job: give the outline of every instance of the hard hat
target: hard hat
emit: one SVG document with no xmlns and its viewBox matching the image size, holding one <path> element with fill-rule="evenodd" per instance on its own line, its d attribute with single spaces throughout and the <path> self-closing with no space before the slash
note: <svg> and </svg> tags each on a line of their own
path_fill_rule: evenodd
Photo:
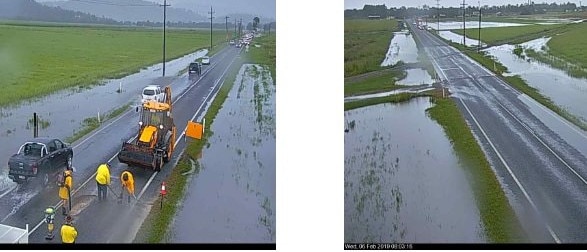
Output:
<svg viewBox="0 0 587 252">
<path fill-rule="evenodd" d="M 71 176 L 71 171 L 69 170 L 65 170 L 64 174 L 70 176 Z"/>
</svg>

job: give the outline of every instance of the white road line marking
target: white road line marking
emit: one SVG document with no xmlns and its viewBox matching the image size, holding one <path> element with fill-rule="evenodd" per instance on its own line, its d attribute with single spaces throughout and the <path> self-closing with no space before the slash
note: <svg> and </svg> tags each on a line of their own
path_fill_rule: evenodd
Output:
<svg viewBox="0 0 587 252">
<path fill-rule="evenodd" d="M 483 129 L 462 99 L 457 98 L 465 108 L 485 138 L 488 142 L 502 163 L 506 168 L 510 175 L 514 180 L 528 201 L 536 212 L 540 214 L 536 206 L 526 191 L 517 178 L 513 173 L 509 166 L 503 158 L 500 153 L 491 141 Z M 545 225 L 553 239 L 554 239 L 556 243 L 562 243 L 558 237 L 546 221 L 545 220 Z"/>
</svg>

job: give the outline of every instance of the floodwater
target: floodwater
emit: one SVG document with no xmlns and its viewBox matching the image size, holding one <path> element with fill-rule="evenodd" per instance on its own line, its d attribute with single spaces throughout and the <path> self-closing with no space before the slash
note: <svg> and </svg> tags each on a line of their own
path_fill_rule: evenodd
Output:
<svg viewBox="0 0 587 252">
<path fill-rule="evenodd" d="M 204 148 L 202 156 L 199 160 L 200 168 L 193 176 L 186 193 L 185 199 L 174 220 L 170 242 L 175 243 L 241 243 L 274 243 L 276 239 L 276 192 L 275 139 L 276 135 L 275 120 L 275 87 L 268 68 L 257 65 L 244 64 L 240 70 L 233 87 L 212 125 L 213 136 L 209 138 L 209 146 Z"/>
<path fill-rule="evenodd" d="M 171 77 L 161 78 L 163 68 L 161 63 L 143 69 L 139 72 L 119 79 L 105 80 L 99 85 L 83 88 L 77 87 L 63 90 L 47 96 L 24 102 L 18 105 L 0 108 L 0 168 L 5 168 L 10 155 L 17 151 L 18 147 L 26 140 L 32 138 L 32 124 L 28 124 L 35 111 L 41 120 L 49 123 L 45 129 L 39 126 L 39 135 L 56 137 L 63 139 L 72 135 L 81 127 L 84 119 L 100 115 L 101 119 L 110 111 L 127 104 L 136 105 L 140 104 L 140 93 L 145 86 L 154 82 L 170 82 L 171 78 L 183 70 L 195 59 L 207 54 L 207 50 L 201 50 L 166 63 L 166 75 Z M 0 174 L 0 193 L 12 185 L 11 181 L 4 175 Z M 189 81 L 172 88 L 173 93 L 180 92 L 189 86 Z M 122 85 L 122 92 L 117 91 Z"/>
<path fill-rule="evenodd" d="M 360 95 L 354 96 L 345 97 L 344 101 L 346 102 L 364 99 L 382 97 L 403 93 L 419 93 L 427 91 L 434 90 L 434 88 L 426 86 L 419 86 L 421 87 L 416 87 L 405 89 L 399 89 L 391 91 L 375 93 L 373 94 Z"/>
<path fill-rule="evenodd" d="M 452 42 L 460 44 L 463 44 L 463 36 L 452 32 L 450 31 L 442 31 L 442 29 L 439 33 L 440 37 L 441 37 Z M 467 47 L 468 46 L 475 47 L 479 45 L 479 40 L 471 39 L 467 37 L 465 37 L 465 42 Z M 481 41 L 481 46 L 485 46 L 486 44 L 482 42 Z"/>
<path fill-rule="evenodd" d="M 529 58 L 524 59 L 512 53 L 515 45 L 502 45 L 489 48 L 484 50 L 498 61 L 508 68 L 509 75 L 519 75 L 530 86 L 538 89 L 540 93 L 550 98 L 553 102 L 587 123 L 587 106 L 585 106 L 587 99 L 587 79 L 575 78 L 568 75 L 565 71 L 553 68 L 548 65 Z M 520 44 L 524 47 L 542 48 L 547 43 L 548 39 L 543 38 Z"/>
<path fill-rule="evenodd" d="M 407 103 L 393 104 L 383 104 L 352 110 L 345 112 L 345 121 L 350 124 L 350 131 L 345 134 L 345 155 L 344 208 L 345 242 L 386 242 L 425 243 L 436 242 L 481 243 L 486 241 L 478 209 L 465 172 L 452 150 L 452 146 L 440 126 L 426 115 L 425 110 L 431 106 L 428 98 L 416 98 Z"/>
<path fill-rule="evenodd" d="M 436 30 L 439 25 L 439 30 L 446 30 L 463 29 L 463 22 L 452 21 L 450 22 L 439 22 L 438 24 L 429 19 L 428 26 Z M 498 22 L 485 22 L 481 21 L 481 28 L 498 27 L 524 26 L 529 24 L 514 23 Z M 465 29 L 474 28 L 479 28 L 479 21 L 465 21 Z"/>
<path fill-rule="evenodd" d="M 406 30 L 403 31 L 395 32 L 390 44 L 389 48 L 384 60 L 381 64 L 381 66 L 387 66 L 394 65 L 401 61 L 404 63 L 414 63 L 418 62 L 418 49 L 416 44 L 410 32 Z"/>
<path fill-rule="evenodd" d="M 405 78 L 396 82 L 397 85 L 407 85 L 411 86 L 420 85 L 429 85 L 433 84 L 434 80 L 433 80 L 431 75 L 424 69 L 418 68 L 414 68 L 416 69 L 410 69 L 406 70 L 407 74 Z"/>
</svg>

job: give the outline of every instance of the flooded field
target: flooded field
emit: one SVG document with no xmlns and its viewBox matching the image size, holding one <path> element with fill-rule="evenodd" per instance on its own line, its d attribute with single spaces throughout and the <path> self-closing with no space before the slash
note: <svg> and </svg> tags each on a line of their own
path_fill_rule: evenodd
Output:
<svg viewBox="0 0 587 252">
<path fill-rule="evenodd" d="M 439 25 L 439 30 L 444 30 L 463 29 L 463 22 L 453 21 L 449 22 L 438 22 L 438 26 L 436 22 L 429 22 L 427 25 L 433 29 L 437 29 Z M 514 23 L 498 22 L 481 22 L 481 28 L 498 27 L 524 26 L 529 24 Z M 465 29 L 472 28 L 478 28 L 480 24 L 476 21 L 465 21 Z"/>
<path fill-rule="evenodd" d="M 204 147 L 202 158 L 198 160 L 201 169 L 193 177 L 187 188 L 186 197 L 174 220 L 170 242 L 177 243 L 218 243 L 235 242 L 272 243 L 276 241 L 276 214 L 275 139 L 276 135 L 275 120 L 275 87 L 268 68 L 257 65 L 244 64 L 240 71 L 233 87 L 212 125 L 213 136 L 209 138 L 209 147 Z"/>
<path fill-rule="evenodd" d="M 162 72 L 162 64 L 157 64 L 144 69 L 137 73 L 115 80 L 104 80 L 101 84 L 96 86 L 67 89 L 45 97 L 26 102 L 17 106 L 0 108 L 0 168 L 4 168 L 8 161 L 9 156 L 15 152 L 22 143 L 33 136 L 32 121 L 33 113 L 37 113 L 40 121 L 39 136 L 50 136 L 64 139 L 72 135 L 81 127 L 84 119 L 99 116 L 103 117 L 112 110 L 127 104 L 136 105 L 140 102 L 140 95 L 143 88 L 147 85 L 157 81 L 164 83 L 187 67 L 190 62 L 208 53 L 206 49 L 196 52 L 166 63 L 166 72 L 169 77 L 161 78 Z M 180 85 L 172 87 L 173 93 L 179 93 L 190 85 L 187 80 Z M 11 182 L 2 182 L 8 179 L 0 173 L 0 194 L 7 186 L 11 186 Z M 122 92 L 118 91 L 122 86 Z"/>
<path fill-rule="evenodd" d="M 344 208 L 345 242 L 403 242 L 425 243 L 434 242 L 477 243 L 486 241 L 478 209 L 464 170 L 460 165 L 441 127 L 426 115 L 425 110 L 431 106 L 428 98 L 418 98 L 406 103 L 396 104 L 383 104 L 352 110 L 345 112 L 345 121 L 350 124 L 349 132 L 345 134 L 345 155 Z"/>
<path fill-rule="evenodd" d="M 410 32 L 406 30 L 406 31 L 395 32 L 390 44 L 389 48 L 384 60 L 381 64 L 381 66 L 388 66 L 397 64 L 400 60 L 404 63 L 414 63 L 418 62 L 418 49 L 416 44 Z"/>
<path fill-rule="evenodd" d="M 452 32 L 450 31 L 442 31 L 442 30 L 439 32 L 439 36 L 454 43 L 463 44 L 463 36 Z M 475 46 L 475 47 L 479 45 L 479 40 L 471 39 L 465 36 L 465 40 L 466 46 Z M 484 46 L 487 45 L 482 42 L 481 41 L 481 46 Z"/>
<path fill-rule="evenodd" d="M 407 76 L 403 79 L 400 80 L 395 83 L 398 85 L 408 85 L 412 86 L 421 85 L 429 85 L 433 84 L 434 81 L 428 72 L 424 69 L 418 68 L 414 68 L 416 69 L 409 69 L 405 72 L 407 72 Z"/>
<path fill-rule="evenodd" d="M 570 76 L 564 71 L 553 68 L 548 65 L 527 57 L 523 58 L 513 54 L 514 45 L 502 45 L 489 48 L 484 50 L 498 61 L 508 68 L 509 75 L 520 75 L 526 82 L 530 86 L 538 89 L 542 94 L 551 99 L 554 103 L 570 112 L 572 114 L 580 118 L 583 122 L 587 122 L 587 106 L 585 106 L 587 99 L 587 79 L 575 78 Z M 524 48 L 542 49 L 546 44 L 548 37 L 539 39 L 520 44 Z"/>
</svg>

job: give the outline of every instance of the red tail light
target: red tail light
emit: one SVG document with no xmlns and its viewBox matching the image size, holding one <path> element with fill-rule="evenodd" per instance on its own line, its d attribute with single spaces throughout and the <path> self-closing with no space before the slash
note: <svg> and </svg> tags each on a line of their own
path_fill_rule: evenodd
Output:
<svg viewBox="0 0 587 252">
<path fill-rule="evenodd" d="M 37 172 L 37 163 L 34 163 L 31 165 L 33 170 L 33 174 L 35 174 L 36 176 Z"/>
</svg>

